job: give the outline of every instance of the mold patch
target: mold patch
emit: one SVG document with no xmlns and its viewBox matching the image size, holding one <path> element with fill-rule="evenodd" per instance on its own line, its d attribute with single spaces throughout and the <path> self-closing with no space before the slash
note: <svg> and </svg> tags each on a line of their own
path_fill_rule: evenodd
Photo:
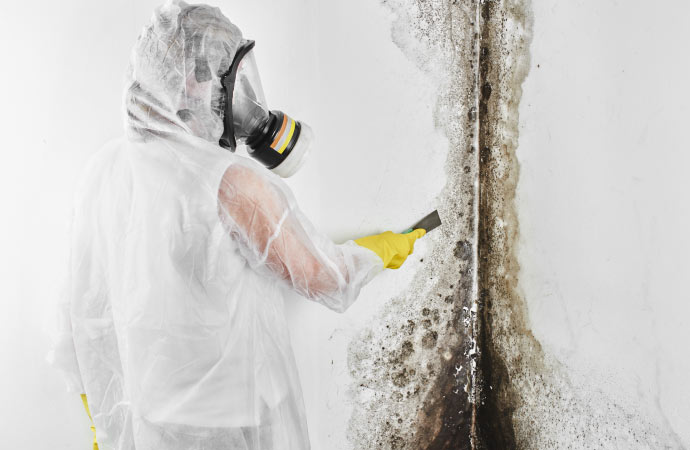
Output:
<svg viewBox="0 0 690 450">
<path fill-rule="evenodd" d="M 471 449 L 476 346 L 474 342 L 476 306 L 476 280 L 475 259 L 477 193 L 476 114 L 478 98 L 476 82 L 477 3 L 472 1 L 394 0 L 384 2 L 396 16 L 392 28 L 392 38 L 401 51 L 439 86 L 434 113 L 435 124 L 447 136 L 449 149 L 446 164 L 447 183 L 436 201 L 444 226 L 428 235 L 431 250 L 405 293 L 391 300 L 352 341 L 349 347 L 348 365 L 353 382 L 349 390 L 355 407 L 347 431 L 354 449 Z"/>
<path fill-rule="evenodd" d="M 519 168 L 515 154 L 518 144 L 518 111 L 522 83 L 528 73 L 529 61 L 528 49 L 532 26 L 528 2 L 524 0 L 484 1 L 481 11 L 481 40 L 480 63 L 481 97 L 479 108 L 479 127 L 480 169 L 478 273 L 480 322 L 478 340 L 481 352 L 479 367 L 476 442 L 478 449 L 560 449 L 624 448 L 628 449 L 683 448 L 670 429 L 623 399 L 613 399 L 591 380 L 580 376 L 575 368 L 566 368 L 547 354 L 530 331 L 525 300 L 520 294 L 518 282 L 519 269 L 516 254 L 519 233 L 514 199 L 518 180 Z"/>
<path fill-rule="evenodd" d="M 518 143 L 518 111 L 522 83 L 528 73 L 532 20 L 528 0 L 382 0 L 396 16 L 392 30 L 393 40 L 407 57 L 439 84 L 434 120 L 448 138 L 447 183 L 439 197 L 438 207 L 444 226 L 428 236 L 433 246 L 407 292 L 391 300 L 349 345 L 348 365 L 353 382 L 349 389 L 354 406 L 348 432 L 353 449 L 473 449 L 632 448 L 682 448 L 676 436 L 622 400 L 609 398 L 606 393 L 547 355 L 530 331 L 525 301 L 519 294 L 517 256 L 518 225 L 514 202 L 519 170 L 515 154 Z"/>
<path fill-rule="evenodd" d="M 518 106 L 521 95 L 521 85 L 528 72 L 528 47 L 531 37 L 531 17 L 527 12 L 528 4 L 523 0 L 497 2 L 485 2 L 480 6 L 481 35 L 479 58 L 479 75 L 481 86 L 479 109 L 479 143 L 480 152 L 479 187 L 478 271 L 480 316 L 478 339 L 480 354 L 478 386 L 480 397 L 477 407 L 477 449 L 518 449 L 518 440 L 513 420 L 518 401 L 506 355 L 497 344 L 500 339 L 515 339 L 528 344 L 511 356 L 525 358 L 525 364 L 532 366 L 539 365 L 539 358 L 535 361 L 528 359 L 541 350 L 527 328 L 525 304 L 515 295 L 518 267 L 512 252 L 518 236 L 518 228 L 513 203 L 518 174 L 518 166 L 514 156 L 517 145 Z"/>
</svg>

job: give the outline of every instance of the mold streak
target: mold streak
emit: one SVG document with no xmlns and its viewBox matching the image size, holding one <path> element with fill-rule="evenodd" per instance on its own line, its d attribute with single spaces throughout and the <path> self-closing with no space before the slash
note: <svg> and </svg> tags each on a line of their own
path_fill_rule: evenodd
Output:
<svg viewBox="0 0 690 450">
<path fill-rule="evenodd" d="M 515 448 L 516 442 L 511 419 L 511 390 L 502 352 L 495 350 L 492 298 L 513 290 L 516 266 L 508 256 L 517 228 L 511 206 L 517 171 L 511 155 L 517 143 L 516 116 L 519 85 L 525 74 L 522 53 L 526 51 L 529 24 L 523 2 L 420 0 L 390 0 L 383 3 L 396 15 L 391 34 L 403 53 L 423 71 L 440 81 L 434 114 L 435 122 L 448 138 L 447 182 L 438 199 L 438 209 L 445 226 L 430 236 L 434 246 L 405 294 L 393 299 L 350 344 L 348 364 L 353 381 L 350 391 L 354 406 L 348 432 L 354 449 L 472 449 Z M 519 306 L 511 314 L 517 318 L 521 313 Z"/>
<path fill-rule="evenodd" d="M 355 407 L 349 429 L 354 449 L 456 449 L 491 450 L 573 448 L 682 448 L 677 436 L 669 433 L 670 425 L 656 424 L 641 412 L 624 406 L 624 399 L 615 399 L 556 360 L 542 348 L 530 329 L 525 299 L 519 293 L 517 247 L 519 232 L 515 201 L 519 170 L 516 154 L 518 143 L 518 109 L 530 63 L 529 48 L 532 36 L 532 13 L 530 0 L 382 0 L 395 16 L 392 38 L 406 56 L 439 84 L 434 114 L 435 124 L 448 137 L 447 182 L 438 199 L 438 210 L 445 225 L 428 239 L 434 244 L 407 292 L 391 300 L 349 346 L 349 367 L 353 382 L 351 390 Z"/>
<path fill-rule="evenodd" d="M 481 6 L 481 48 L 479 54 L 480 104 L 478 109 L 479 131 L 479 193 L 478 268 L 480 313 L 478 323 L 479 328 L 480 368 L 477 383 L 481 398 L 477 405 L 477 449 L 514 449 L 518 446 L 512 419 L 517 400 L 503 349 L 496 342 L 509 336 L 521 342 L 531 338 L 525 325 L 526 312 L 522 301 L 516 293 L 518 267 L 514 253 L 518 232 L 514 200 L 518 169 L 514 154 L 517 144 L 517 108 L 521 94 L 520 86 L 526 75 L 525 63 L 531 26 L 524 2 L 518 1 L 485 2 Z M 525 357 L 533 353 L 526 351 Z"/>
<path fill-rule="evenodd" d="M 479 32 L 477 1 L 417 0 L 390 0 L 383 3 L 395 14 L 392 30 L 393 40 L 407 57 L 438 84 L 438 95 L 433 113 L 436 126 L 444 133 L 448 141 L 448 154 L 446 162 L 446 184 L 436 202 L 444 226 L 428 235 L 432 247 L 406 293 L 391 300 L 350 343 L 348 364 L 353 381 L 350 390 L 354 406 L 348 432 L 354 449 L 473 449 L 475 379 L 477 347 L 475 342 L 477 303 L 476 252 L 478 155 L 477 150 L 478 67 L 476 63 Z"/>
<path fill-rule="evenodd" d="M 525 299 L 518 284 L 519 267 L 517 255 L 519 232 L 515 199 L 520 169 L 516 155 L 518 144 L 518 109 L 522 94 L 522 84 L 528 74 L 530 63 L 529 47 L 532 36 L 532 11 L 528 0 L 486 0 L 481 4 L 481 28 L 479 64 L 480 102 L 478 109 L 479 133 L 479 202 L 478 257 L 477 262 L 479 293 L 478 335 L 479 360 L 476 407 L 476 448 L 484 450 L 579 448 L 683 448 L 669 432 L 669 427 L 654 422 L 648 411 L 638 411 L 626 405 L 626 399 L 613 398 L 590 379 L 583 379 L 574 367 L 566 367 L 545 350 L 532 333 Z M 558 151 L 558 149 L 539 149 L 543 151 Z"/>
</svg>

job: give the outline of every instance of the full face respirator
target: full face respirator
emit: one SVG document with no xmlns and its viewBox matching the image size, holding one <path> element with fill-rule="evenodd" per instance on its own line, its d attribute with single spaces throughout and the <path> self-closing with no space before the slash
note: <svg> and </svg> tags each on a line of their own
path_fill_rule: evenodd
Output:
<svg viewBox="0 0 690 450">
<path fill-rule="evenodd" d="M 294 119 L 281 111 L 275 110 L 268 110 L 252 49 L 256 42 L 249 40 L 242 40 L 228 71 L 222 77 L 221 81 L 225 94 L 224 117 L 224 130 L 219 145 L 234 152 L 238 144 L 245 145 L 250 156 L 260 162 L 267 168 L 282 177 L 289 177 L 296 173 L 306 159 L 313 140 L 313 133 L 307 124 Z"/>
</svg>

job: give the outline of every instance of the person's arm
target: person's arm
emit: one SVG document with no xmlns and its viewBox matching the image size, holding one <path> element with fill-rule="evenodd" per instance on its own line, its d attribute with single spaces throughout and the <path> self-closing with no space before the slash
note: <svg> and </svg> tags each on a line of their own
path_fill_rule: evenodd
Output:
<svg viewBox="0 0 690 450">
<path fill-rule="evenodd" d="M 290 191 L 281 180 L 259 167 L 243 163 L 233 163 L 225 172 L 219 190 L 219 205 L 221 217 L 228 230 L 237 240 L 244 255 L 254 269 L 286 281 L 293 289 L 308 298 L 319 302 L 334 310 L 342 312 L 355 301 L 362 287 L 385 267 L 381 259 L 375 252 L 350 241 L 337 245 L 317 231 L 299 209 Z"/>
</svg>

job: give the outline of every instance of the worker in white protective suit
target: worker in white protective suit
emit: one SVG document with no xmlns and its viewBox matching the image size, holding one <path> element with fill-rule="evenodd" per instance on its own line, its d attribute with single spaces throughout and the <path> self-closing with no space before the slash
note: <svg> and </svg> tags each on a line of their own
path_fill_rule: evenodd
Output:
<svg viewBox="0 0 690 450">
<path fill-rule="evenodd" d="M 302 164 L 312 139 L 310 128 L 279 111 L 267 111 L 252 54 L 252 44 L 217 8 L 172 1 L 158 8 L 133 49 L 124 96 L 126 136 L 108 144 L 92 157 L 77 190 L 73 220 L 69 284 L 62 311 L 63 327 L 52 356 L 54 364 L 64 370 L 72 388 L 81 394 L 94 422 L 97 445 L 103 450 L 302 450 L 310 448 L 304 408 L 284 312 L 283 298 L 289 289 L 341 313 L 355 301 L 362 286 L 385 268 L 399 268 L 424 230 L 419 229 L 408 234 L 382 233 L 337 245 L 314 228 L 297 207 L 290 190 L 278 175 L 289 176 Z M 233 154 L 236 145 L 245 145 L 252 159 Z"/>
</svg>

